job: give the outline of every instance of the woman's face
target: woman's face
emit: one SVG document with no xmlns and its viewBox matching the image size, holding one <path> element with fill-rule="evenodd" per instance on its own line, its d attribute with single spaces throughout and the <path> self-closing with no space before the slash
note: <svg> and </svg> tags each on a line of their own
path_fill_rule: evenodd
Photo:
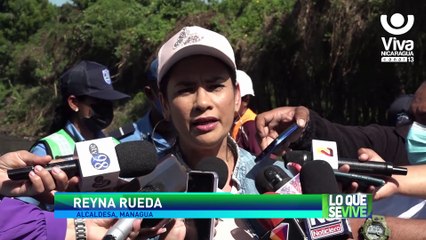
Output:
<svg viewBox="0 0 426 240">
<path fill-rule="evenodd" d="M 75 96 L 71 95 L 68 99 L 69 106 L 73 110 L 78 109 L 77 114 L 76 120 L 86 125 L 93 131 L 98 131 L 103 129 L 109 126 L 113 119 L 113 104 L 111 101 L 103 100 L 87 96 L 83 97 L 78 100 Z"/>
<path fill-rule="evenodd" d="M 234 86 L 231 79 L 231 75 L 226 65 L 216 58 L 200 55 L 186 58 L 178 62 L 170 71 L 166 90 L 167 96 L 161 95 L 162 103 L 165 117 L 170 119 L 173 123 L 178 133 L 179 139 L 181 146 L 187 146 L 191 148 L 198 147 L 203 148 L 216 147 L 222 143 L 230 130 L 233 123 L 235 109 L 238 109 L 240 104 L 240 97 L 239 88 Z"/>
</svg>

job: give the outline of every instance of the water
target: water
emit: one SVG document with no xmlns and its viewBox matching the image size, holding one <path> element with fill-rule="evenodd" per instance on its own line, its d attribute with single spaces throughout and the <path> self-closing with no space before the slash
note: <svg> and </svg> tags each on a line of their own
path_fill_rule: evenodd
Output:
<svg viewBox="0 0 426 240">
<path fill-rule="evenodd" d="M 20 150 L 29 150 L 33 143 L 33 141 L 30 141 L 23 138 L 12 136 L 11 136 L 0 134 L 0 155 L 2 155 L 8 152 Z"/>
</svg>

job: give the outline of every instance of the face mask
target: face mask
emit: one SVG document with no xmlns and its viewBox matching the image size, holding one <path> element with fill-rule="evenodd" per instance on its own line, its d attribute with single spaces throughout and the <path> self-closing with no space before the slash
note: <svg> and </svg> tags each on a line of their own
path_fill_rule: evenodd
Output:
<svg viewBox="0 0 426 240">
<path fill-rule="evenodd" d="M 91 105 L 92 111 L 92 116 L 83 118 L 84 123 L 86 124 L 88 128 L 95 132 L 104 129 L 110 125 L 113 119 L 113 107 L 112 103 L 107 103 L 103 102 L 102 104 L 95 104 Z"/>
<path fill-rule="evenodd" d="M 407 138 L 407 142 L 406 147 L 408 155 L 409 162 L 412 164 L 422 164 L 426 163 L 426 126 L 420 124 L 414 121 L 408 133 Z"/>
</svg>

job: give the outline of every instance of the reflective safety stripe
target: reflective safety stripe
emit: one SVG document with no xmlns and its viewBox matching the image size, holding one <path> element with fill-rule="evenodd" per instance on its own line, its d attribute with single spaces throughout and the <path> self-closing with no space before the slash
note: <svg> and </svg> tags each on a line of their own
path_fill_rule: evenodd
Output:
<svg viewBox="0 0 426 240">
<path fill-rule="evenodd" d="M 73 155 L 75 150 L 75 144 L 76 144 L 73 138 L 63 129 L 62 129 L 57 132 L 50 135 L 40 140 L 45 143 L 50 150 L 53 159 L 56 159 L 57 157 L 68 156 Z M 116 146 L 120 143 L 116 138 L 112 138 Z"/>
<path fill-rule="evenodd" d="M 50 135 L 40 140 L 45 141 L 45 142 L 48 146 L 50 149 L 52 156 L 55 160 L 58 156 L 62 156 L 73 155 L 74 153 L 75 146 L 75 142 L 71 136 L 63 129 L 62 129 L 57 132 Z"/>
</svg>

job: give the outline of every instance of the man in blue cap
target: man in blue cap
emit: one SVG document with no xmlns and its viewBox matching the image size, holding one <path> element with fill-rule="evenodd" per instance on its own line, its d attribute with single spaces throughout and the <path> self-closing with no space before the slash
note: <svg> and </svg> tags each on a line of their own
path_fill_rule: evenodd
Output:
<svg viewBox="0 0 426 240">
<path fill-rule="evenodd" d="M 157 74 L 158 62 L 156 58 L 151 63 L 146 86 L 144 88 L 144 92 L 148 99 L 151 105 L 150 110 L 142 117 L 135 122 L 123 126 L 109 134 L 116 138 L 121 142 L 140 140 L 148 140 L 155 145 L 158 155 L 161 156 L 173 145 L 175 138 L 175 132 L 172 124 L 163 118 L 162 109 L 158 94 L 159 90 L 157 84 Z"/>
</svg>

